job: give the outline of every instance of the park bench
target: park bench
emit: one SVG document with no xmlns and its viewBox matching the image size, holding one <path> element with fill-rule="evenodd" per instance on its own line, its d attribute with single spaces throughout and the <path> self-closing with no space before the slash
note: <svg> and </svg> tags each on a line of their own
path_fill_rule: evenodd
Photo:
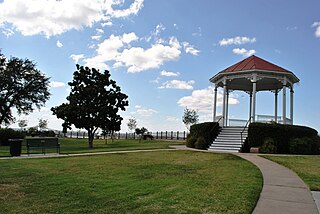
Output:
<svg viewBox="0 0 320 214">
<path fill-rule="evenodd" d="M 36 150 L 40 149 L 42 154 L 46 154 L 46 149 L 56 149 L 58 154 L 60 154 L 60 145 L 57 137 L 34 137 L 30 138 L 25 138 L 27 148 L 27 152 L 29 156 L 31 150 L 38 149 Z"/>
</svg>

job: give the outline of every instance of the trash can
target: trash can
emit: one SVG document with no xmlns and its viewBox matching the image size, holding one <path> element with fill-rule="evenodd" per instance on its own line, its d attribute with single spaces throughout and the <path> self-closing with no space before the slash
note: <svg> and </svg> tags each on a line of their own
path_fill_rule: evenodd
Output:
<svg viewBox="0 0 320 214">
<path fill-rule="evenodd" d="M 8 140 L 10 144 L 10 152 L 11 156 L 21 156 L 22 144 L 23 139 L 10 139 Z"/>
</svg>

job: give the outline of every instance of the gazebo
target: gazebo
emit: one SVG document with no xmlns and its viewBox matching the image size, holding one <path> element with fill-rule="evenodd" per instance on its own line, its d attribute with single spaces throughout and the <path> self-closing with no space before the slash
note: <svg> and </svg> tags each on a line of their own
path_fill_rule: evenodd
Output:
<svg viewBox="0 0 320 214">
<path fill-rule="evenodd" d="M 217 108 L 217 89 L 222 86 L 223 90 L 223 104 L 222 109 L 223 127 L 228 126 L 228 114 L 229 92 L 236 90 L 244 91 L 249 94 L 250 98 L 249 114 L 248 121 L 255 122 L 256 120 L 256 93 L 260 91 L 270 91 L 274 93 L 274 121 L 285 124 L 293 124 L 293 108 L 294 88 L 294 84 L 299 82 L 299 79 L 292 72 L 258 57 L 253 55 L 221 71 L 211 78 L 210 81 L 215 84 L 214 91 L 214 104 L 213 117 L 216 122 L 217 120 L 216 114 Z M 277 109 L 278 109 L 278 94 L 282 90 L 282 115 L 279 120 Z M 287 107 L 287 88 L 290 88 L 290 118 L 286 117 L 287 113 L 286 111 Z"/>
</svg>

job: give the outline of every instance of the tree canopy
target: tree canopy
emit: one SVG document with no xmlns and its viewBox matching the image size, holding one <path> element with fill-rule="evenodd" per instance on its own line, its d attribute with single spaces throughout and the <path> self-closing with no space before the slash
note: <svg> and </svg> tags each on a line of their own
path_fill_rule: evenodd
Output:
<svg viewBox="0 0 320 214">
<path fill-rule="evenodd" d="M 182 118 L 183 122 L 186 126 L 188 130 L 190 130 L 190 126 L 197 123 L 199 119 L 197 118 L 199 118 L 198 113 L 197 111 L 193 109 L 189 109 L 186 107 L 184 111 L 184 114 Z"/>
<path fill-rule="evenodd" d="M 34 109 L 34 107 L 41 108 L 50 97 L 49 88 L 49 78 L 48 78 L 36 68 L 36 64 L 28 59 L 21 59 L 14 57 L 7 59 L 0 51 L 0 75 L 1 79 L 0 84 L 0 125 L 5 124 L 7 125 L 15 121 L 15 119 L 12 113 L 12 109 L 15 108 L 19 114 L 27 114 L 31 113 Z"/>
<path fill-rule="evenodd" d="M 128 106 L 127 95 L 121 92 L 120 88 L 115 81 L 110 78 L 110 72 L 106 70 L 103 73 L 94 68 L 91 69 L 87 67 L 76 65 L 77 69 L 73 75 L 73 81 L 68 83 L 71 88 L 71 92 L 67 98 L 68 102 L 52 108 L 53 114 L 59 118 L 64 120 L 64 125 L 68 126 L 72 124 L 77 128 L 82 128 L 88 130 L 88 144 L 89 148 L 93 148 L 93 137 L 98 128 L 108 131 L 119 131 L 120 129 L 121 121 L 124 119 L 118 114 L 119 110 L 125 111 L 126 107 Z"/>
<path fill-rule="evenodd" d="M 130 131 L 135 130 L 137 126 L 137 122 L 135 118 L 130 118 L 127 124 L 128 127 Z"/>
</svg>

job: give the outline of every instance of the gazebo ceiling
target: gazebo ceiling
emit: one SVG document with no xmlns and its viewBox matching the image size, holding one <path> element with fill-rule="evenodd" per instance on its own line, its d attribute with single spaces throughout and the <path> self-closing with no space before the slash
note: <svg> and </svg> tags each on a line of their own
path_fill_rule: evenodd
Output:
<svg viewBox="0 0 320 214">
<path fill-rule="evenodd" d="M 253 55 L 221 71 L 209 80 L 214 83 L 219 87 L 223 87 L 223 81 L 226 80 L 227 82 L 228 89 L 233 90 L 252 91 L 252 87 L 253 75 L 256 75 L 257 87 L 257 91 L 272 90 L 278 90 L 282 88 L 284 83 L 284 77 L 289 81 L 284 84 L 288 87 L 293 84 L 299 82 L 299 79 L 291 72 L 281 67 L 271 63 L 258 57 Z"/>
</svg>

